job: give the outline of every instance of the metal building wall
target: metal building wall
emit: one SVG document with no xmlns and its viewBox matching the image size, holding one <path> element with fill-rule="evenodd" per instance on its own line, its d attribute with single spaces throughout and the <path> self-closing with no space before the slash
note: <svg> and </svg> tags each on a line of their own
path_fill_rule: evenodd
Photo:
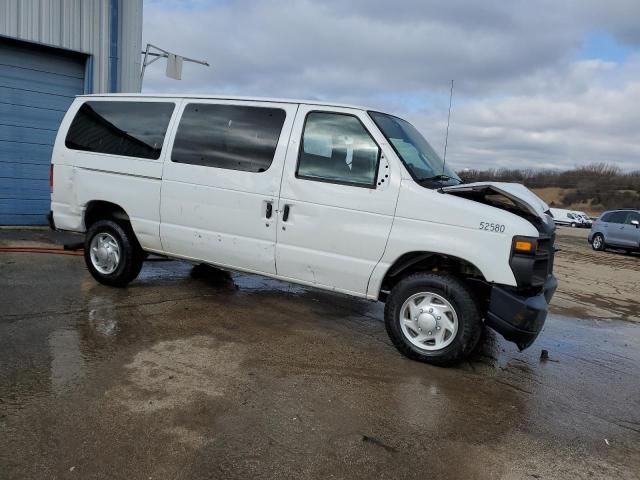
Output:
<svg viewBox="0 0 640 480">
<path fill-rule="evenodd" d="M 119 21 L 117 28 L 117 91 L 139 91 L 139 83 L 142 19 L 142 0 L 1 0 L 0 5 L 0 35 L 6 36 L 87 53 L 92 55 L 92 89 L 94 93 L 111 91 L 109 64 L 111 37 L 111 19 L 113 14 L 114 2 Z"/>
<path fill-rule="evenodd" d="M 119 47 L 120 60 L 119 65 L 120 70 L 119 79 L 120 83 L 119 87 L 119 91 L 126 92 L 140 92 L 140 86 L 141 59 L 142 43 L 143 0 L 119 0 L 120 4 L 119 13 L 120 20 Z"/>
</svg>

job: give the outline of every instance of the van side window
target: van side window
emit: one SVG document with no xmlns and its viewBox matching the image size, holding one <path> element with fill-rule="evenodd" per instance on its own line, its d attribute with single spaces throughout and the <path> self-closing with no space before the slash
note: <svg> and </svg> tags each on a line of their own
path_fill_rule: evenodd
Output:
<svg viewBox="0 0 640 480">
<path fill-rule="evenodd" d="M 66 148 L 77 150 L 149 159 L 159 159 L 167 128 L 176 104 L 168 102 L 101 101 L 88 101 L 81 106 L 71 124 L 65 140 Z"/>
<path fill-rule="evenodd" d="M 296 174 L 299 178 L 358 186 L 375 187 L 380 149 L 357 117 L 346 114 L 322 112 L 312 112 L 307 115 L 304 129 Z"/>
<path fill-rule="evenodd" d="M 273 160 L 280 135 L 286 116 L 285 111 L 281 109 L 260 107 L 190 103 L 185 109 L 176 135 L 171 158 L 172 162 L 251 172 L 264 172 L 269 168 Z"/>
</svg>

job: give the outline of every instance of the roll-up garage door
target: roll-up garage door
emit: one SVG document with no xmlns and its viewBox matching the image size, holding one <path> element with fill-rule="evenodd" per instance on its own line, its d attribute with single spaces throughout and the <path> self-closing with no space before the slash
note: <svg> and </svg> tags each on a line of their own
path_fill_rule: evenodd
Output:
<svg viewBox="0 0 640 480">
<path fill-rule="evenodd" d="M 0 38 L 0 225 L 37 225 L 46 223 L 46 214 L 51 206 L 48 180 L 52 148 L 59 125 L 74 96 L 83 93 L 86 56 L 44 46 Z"/>
</svg>

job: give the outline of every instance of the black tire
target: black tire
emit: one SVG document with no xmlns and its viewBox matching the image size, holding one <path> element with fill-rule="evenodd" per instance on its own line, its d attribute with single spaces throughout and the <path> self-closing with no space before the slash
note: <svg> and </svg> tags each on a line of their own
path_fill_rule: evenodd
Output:
<svg viewBox="0 0 640 480">
<path fill-rule="evenodd" d="M 464 283 L 452 275 L 444 273 L 417 273 L 409 276 L 400 281 L 391 291 L 385 306 L 385 324 L 388 335 L 398 350 L 404 355 L 411 359 L 440 366 L 452 366 L 469 355 L 473 351 L 479 340 L 483 326 L 480 313 L 472 294 Z M 410 342 L 405 336 L 400 325 L 401 319 L 401 309 L 406 300 L 411 296 L 421 292 L 431 292 L 440 295 L 452 305 L 456 312 L 458 319 L 458 327 L 454 339 L 446 346 L 440 350 L 428 350 L 422 349 Z"/>
<path fill-rule="evenodd" d="M 601 251 L 605 249 L 606 247 L 604 240 L 604 238 L 601 233 L 596 233 L 598 234 L 595 234 L 592 240 L 592 248 L 597 251 Z"/>
<path fill-rule="evenodd" d="M 117 287 L 124 287 L 136 278 L 140 272 L 144 261 L 144 253 L 141 248 L 133 231 L 129 225 L 124 225 L 111 220 L 101 220 L 94 223 L 88 230 L 85 238 L 84 255 L 85 262 L 90 273 L 97 281 L 105 285 Z M 116 241 L 120 250 L 120 260 L 116 268 L 112 273 L 106 274 L 102 273 L 96 269 L 91 259 L 90 250 L 91 243 L 93 238 L 101 233 L 106 233 L 112 236 Z"/>
</svg>

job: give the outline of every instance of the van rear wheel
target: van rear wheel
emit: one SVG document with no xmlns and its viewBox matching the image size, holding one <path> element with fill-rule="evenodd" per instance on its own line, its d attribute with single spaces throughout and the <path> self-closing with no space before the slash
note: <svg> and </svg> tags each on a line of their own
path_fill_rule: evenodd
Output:
<svg viewBox="0 0 640 480">
<path fill-rule="evenodd" d="M 124 287 L 138 276 L 144 262 L 144 254 L 130 226 L 120 224 L 112 220 L 100 220 L 91 225 L 85 237 L 84 258 L 88 269 L 92 276 L 99 282 L 106 285 L 118 287 Z"/>
<path fill-rule="evenodd" d="M 454 276 L 442 273 L 418 273 L 409 276 L 399 282 L 391 291 L 385 307 L 385 324 L 388 335 L 398 350 L 403 354 L 412 359 L 441 366 L 447 366 L 455 364 L 470 354 L 476 346 L 482 331 L 482 325 L 480 313 L 472 295 L 466 286 Z"/>
</svg>

